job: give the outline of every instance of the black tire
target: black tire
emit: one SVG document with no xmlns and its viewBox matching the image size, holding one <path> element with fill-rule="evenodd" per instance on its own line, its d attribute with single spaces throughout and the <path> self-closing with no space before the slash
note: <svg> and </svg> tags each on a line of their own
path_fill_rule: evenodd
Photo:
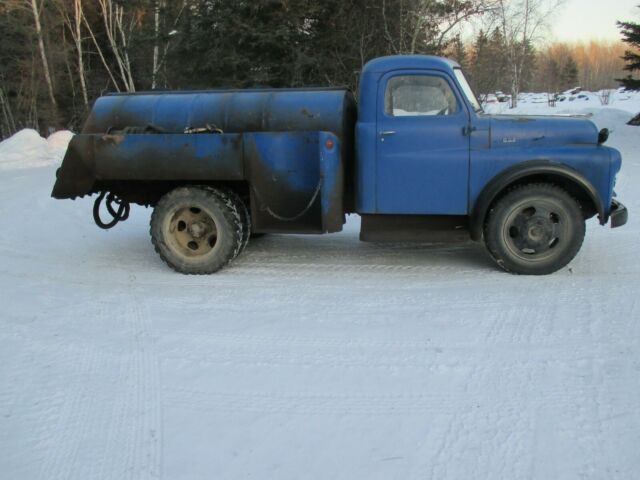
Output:
<svg viewBox="0 0 640 480">
<path fill-rule="evenodd" d="M 526 184 L 514 188 L 496 202 L 490 210 L 484 228 L 484 237 L 486 246 L 493 259 L 503 269 L 514 274 L 541 275 L 550 274 L 564 267 L 573 259 L 580 249 L 585 235 L 585 220 L 579 203 L 560 187 L 550 184 Z"/>
<path fill-rule="evenodd" d="M 208 274 L 216 272 L 228 264 L 240 252 L 243 235 L 242 219 L 234 201 L 224 192 L 207 187 L 180 187 L 164 195 L 155 207 L 151 217 L 150 229 L 151 239 L 155 249 L 163 261 L 176 271 L 186 274 Z"/>
<path fill-rule="evenodd" d="M 215 188 L 207 187 L 215 194 L 221 196 L 225 201 L 230 200 L 234 204 L 237 211 L 240 216 L 240 221 L 242 224 L 242 239 L 240 243 L 240 250 L 238 253 L 239 256 L 247 246 L 251 237 L 251 215 L 244 200 L 236 192 L 229 188 Z"/>
</svg>

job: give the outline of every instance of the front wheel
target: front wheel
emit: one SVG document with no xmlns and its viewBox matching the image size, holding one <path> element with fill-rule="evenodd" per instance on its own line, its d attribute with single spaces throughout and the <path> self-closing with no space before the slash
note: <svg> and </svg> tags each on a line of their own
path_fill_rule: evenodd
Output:
<svg viewBox="0 0 640 480">
<path fill-rule="evenodd" d="M 493 259 L 502 269 L 515 274 L 543 275 L 552 273 L 564 267 L 573 259 L 580 249 L 585 235 L 585 221 L 579 203 L 560 187 L 549 184 L 528 184 L 514 188 L 495 203 L 490 211 L 484 227 L 484 237 L 486 246 Z"/>
</svg>

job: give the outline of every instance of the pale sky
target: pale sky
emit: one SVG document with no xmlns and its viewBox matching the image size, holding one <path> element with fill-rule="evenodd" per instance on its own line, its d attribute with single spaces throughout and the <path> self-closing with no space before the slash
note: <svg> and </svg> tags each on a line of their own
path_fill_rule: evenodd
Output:
<svg viewBox="0 0 640 480">
<path fill-rule="evenodd" d="M 567 41 L 584 41 L 592 39 L 617 40 L 621 38 L 615 20 L 622 20 L 640 22 L 640 8 L 636 7 L 640 4 L 640 0 L 567 0 L 565 4 L 557 14 L 557 20 L 549 22 L 551 28 L 552 40 Z"/>
</svg>

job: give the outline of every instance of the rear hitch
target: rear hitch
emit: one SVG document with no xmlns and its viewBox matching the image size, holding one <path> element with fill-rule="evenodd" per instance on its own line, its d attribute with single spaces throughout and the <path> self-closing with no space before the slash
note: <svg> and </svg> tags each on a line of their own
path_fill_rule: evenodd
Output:
<svg viewBox="0 0 640 480">
<path fill-rule="evenodd" d="M 96 199 L 93 208 L 93 217 L 97 226 L 103 229 L 111 229 L 120 222 L 128 219 L 130 211 L 130 204 L 117 196 L 114 193 L 102 191 Z M 111 216 L 112 220 L 106 223 L 100 218 L 100 211 L 101 203 L 106 198 L 105 205 L 108 212 Z"/>
</svg>

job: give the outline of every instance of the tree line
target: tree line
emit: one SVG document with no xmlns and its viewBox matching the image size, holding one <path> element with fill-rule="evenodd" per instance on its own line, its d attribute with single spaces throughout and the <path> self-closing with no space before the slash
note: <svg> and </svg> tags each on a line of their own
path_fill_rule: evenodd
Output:
<svg viewBox="0 0 640 480">
<path fill-rule="evenodd" d="M 558 93 L 578 86 L 591 91 L 620 87 L 618 79 L 625 75 L 625 62 L 624 57 L 626 49 L 622 42 L 594 41 L 584 43 L 564 43 L 560 42 L 534 47 L 533 43 L 526 46 L 520 89 L 524 91 Z M 504 55 L 504 40 L 500 31 L 496 29 L 489 33 L 481 30 L 473 41 L 466 44 L 458 39 L 454 40 L 447 54 L 461 63 L 471 78 L 471 82 L 479 93 L 485 94 L 499 91 L 507 93 L 512 92 L 508 73 L 508 62 Z"/>
<path fill-rule="evenodd" d="M 21 128 L 30 127 L 45 132 L 59 128 L 78 129 L 93 102 L 99 95 L 113 91 L 130 92 L 153 89 L 246 88 L 265 86 L 282 87 L 341 85 L 356 90 L 362 65 L 372 58 L 385 55 L 414 53 L 457 56 L 470 71 L 477 91 L 501 90 L 515 94 L 531 86 L 542 67 L 543 56 L 533 48 L 545 20 L 560 0 L 119 0 L 0 0 L 0 29 L 3 39 L 0 45 L 0 136 L 5 137 Z M 472 19 L 492 25 L 479 34 L 472 45 L 465 45 L 457 34 L 461 26 Z M 573 79 L 573 65 L 553 56 L 559 85 Z"/>
</svg>

